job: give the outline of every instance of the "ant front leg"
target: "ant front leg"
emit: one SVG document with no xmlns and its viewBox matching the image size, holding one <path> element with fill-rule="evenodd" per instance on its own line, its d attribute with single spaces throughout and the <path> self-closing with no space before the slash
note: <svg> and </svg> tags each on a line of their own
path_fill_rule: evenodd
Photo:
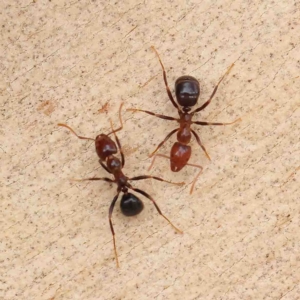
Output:
<svg viewBox="0 0 300 300">
<path fill-rule="evenodd" d="M 194 164 L 186 163 L 186 165 L 194 167 L 201 169 L 200 170 L 195 177 L 192 182 L 191 188 L 190 190 L 190 194 L 192 194 L 194 189 L 195 184 L 198 178 L 202 172 L 203 171 L 203 167 L 199 165 Z M 150 166 L 148 169 L 149 171 L 152 168 L 157 156 L 165 158 L 169 160 L 170 160 L 170 157 L 167 156 L 162 154 L 156 154 L 154 157 Z"/>
<path fill-rule="evenodd" d="M 154 205 L 159 214 L 174 228 L 177 232 L 182 234 L 183 232 L 174 225 L 161 211 L 160 209 L 153 198 L 148 194 L 140 189 L 134 188 L 130 185 L 129 184 L 129 188 L 141 194 L 150 200 Z"/>
<path fill-rule="evenodd" d="M 124 167 L 125 163 L 125 159 L 124 154 L 122 149 L 121 144 L 114 130 L 112 132 L 114 135 L 118 146 L 119 152 L 120 150 L 121 158 L 122 168 Z M 111 126 L 112 128 L 112 123 L 110 119 Z"/>
<path fill-rule="evenodd" d="M 125 158 L 122 148 L 121 144 L 116 134 L 114 132 L 116 140 L 121 156 L 122 168 L 124 167 L 125 163 Z"/>
<path fill-rule="evenodd" d="M 214 96 L 217 91 L 220 84 L 228 73 L 230 72 L 234 65 L 233 63 L 228 69 L 226 72 L 219 81 L 217 85 L 215 87 L 210 97 L 202 106 L 198 108 L 190 114 L 194 114 L 206 108 L 210 103 Z"/>
<path fill-rule="evenodd" d="M 165 182 L 179 186 L 181 186 L 185 184 L 185 182 L 176 183 L 166 180 L 163 179 L 159 177 L 154 176 L 142 175 L 143 176 L 138 176 L 128 179 L 131 180 L 139 180 L 150 179 L 154 179 L 156 180 Z"/>
<path fill-rule="evenodd" d="M 125 159 L 124 154 L 122 149 L 121 144 L 116 134 L 116 132 L 121 130 L 123 128 L 123 124 L 121 114 L 121 110 L 124 103 L 121 103 L 119 110 L 119 118 L 121 126 L 118 129 L 114 130 L 113 128 L 111 119 L 110 118 L 110 123 L 112 130 L 113 131 L 108 134 L 109 136 L 112 132 L 114 135 L 116 140 L 121 156 L 122 167 L 124 167 L 125 163 Z"/>
</svg>

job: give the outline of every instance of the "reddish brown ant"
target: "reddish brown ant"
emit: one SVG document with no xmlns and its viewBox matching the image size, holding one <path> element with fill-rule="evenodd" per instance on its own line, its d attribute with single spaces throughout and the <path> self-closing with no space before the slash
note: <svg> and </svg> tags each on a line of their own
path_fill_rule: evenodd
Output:
<svg viewBox="0 0 300 300">
<path fill-rule="evenodd" d="M 168 221 L 168 222 L 177 232 L 181 233 L 183 232 L 173 225 L 171 221 L 163 214 L 153 198 L 147 193 L 142 190 L 133 187 L 128 181 L 148 179 L 153 179 L 166 182 L 180 186 L 184 184 L 184 182 L 180 183 L 174 183 L 158 177 L 145 175 L 130 178 L 124 175 L 122 171 L 125 164 L 125 160 L 121 145 L 116 133 L 116 132 L 121 130 L 123 126 L 121 115 L 121 110 L 123 103 L 122 103 L 119 110 L 119 117 L 121 125 L 118 129 L 114 130 L 111 122 L 112 131 L 108 134 L 101 134 L 96 137 L 96 139 L 80 136 L 71 128 L 65 124 L 57 124 L 68 129 L 80 139 L 83 139 L 95 141 L 95 146 L 97 154 L 99 158 L 99 163 L 106 171 L 114 176 L 114 180 L 106 177 L 98 178 L 75 179 L 75 181 L 87 181 L 89 180 L 96 181 L 100 180 L 117 184 L 117 194 L 112 201 L 109 210 L 109 222 L 113 238 L 114 249 L 117 267 L 119 267 L 118 257 L 116 247 L 115 234 L 112 222 L 111 220 L 114 207 L 120 193 L 122 192 L 123 194 L 120 205 L 121 211 L 125 216 L 134 216 L 138 214 L 142 211 L 144 206 L 142 201 L 138 197 L 133 194 L 128 192 L 128 188 L 148 198 L 154 205 L 159 214 Z M 116 140 L 116 144 L 109 136 L 110 134 L 114 134 Z M 121 156 L 121 161 L 114 155 L 118 153 L 118 148 Z"/>
<path fill-rule="evenodd" d="M 162 68 L 164 81 L 167 93 L 171 102 L 177 110 L 180 118 L 176 118 L 159 114 L 144 110 L 138 109 L 126 109 L 133 112 L 140 111 L 155 116 L 162 119 L 176 121 L 179 123 L 179 128 L 172 130 L 149 156 L 152 157 L 158 150 L 173 134 L 177 132 L 177 142 L 175 142 L 171 149 L 170 158 L 165 155 L 160 154 L 156 154 L 149 169 L 151 168 L 157 155 L 163 157 L 170 159 L 170 167 L 173 172 L 178 172 L 186 165 L 193 166 L 201 169 L 192 182 L 190 193 L 192 193 L 195 183 L 202 171 L 202 166 L 188 163 L 192 151 L 191 146 L 187 145 L 190 143 L 192 135 L 193 134 L 197 142 L 203 150 L 208 159 L 211 160 L 197 133 L 190 127 L 193 124 L 205 126 L 210 125 L 229 125 L 241 120 L 239 119 L 229 123 L 212 123 L 201 121 L 192 121 L 194 114 L 202 110 L 209 105 L 217 90 L 219 85 L 235 64 L 231 65 L 215 87 L 209 99 L 200 107 L 191 112 L 192 106 L 196 105 L 200 94 L 200 88 L 199 81 L 195 78 L 191 76 L 182 76 L 177 79 L 175 83 L 175 93 L 178 104 L 175 101 L 168 85 L 166 74 L 163 64 L 156 49 L 152 46 L 151 48 L 154 50 Z"/>
</svg>

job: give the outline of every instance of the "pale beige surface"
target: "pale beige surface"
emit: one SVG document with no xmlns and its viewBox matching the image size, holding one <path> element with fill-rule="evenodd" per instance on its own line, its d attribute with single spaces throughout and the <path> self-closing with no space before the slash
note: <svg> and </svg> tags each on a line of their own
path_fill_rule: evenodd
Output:
<svg viewBox="0 0 300 300">
<path fill-rule="evenodd" d="M 2 1 L 0 5 L 1 27 L 0 67 L 1 71 L 1 266 L 0 299 L 296 299 L 300 297 L 300 251 L 299 185 L 300 163 L 299 86 L 300 56 L 299 1 L 293 1 L 125 1 L 100 4 L 105 1 Z M 115 186 L 100 182 L 74 183 L 67 179 L 107 175 L 99 167 L 92 143 L 81 141 L 56 124 L 64 121 L 83 135 L 92 137 L 109 130 L 109 117 L 118 125 L 117 111 L 122 98 L 126 108 L 137 107 L 176 116 L 176 112 L 166 94 L 158 61 L 151 49 L 151 45 L 156 45 L 166 68 L 171 89 L 178 75 L 189 74 L 199 79 L 202 89 L 200 104 L 207 99 L 217 81 L 231 63 L 235 62 L 235 67 L 223 83 L 210 106 L 197 116 L 198 120 L 230 121 L 242 116 L 242 123 L 224 127 L 195 127 L 212 158 L 210 163 L 194 140 L 191 162 L 204 165 L 204 173 L 197 183 L 194 194 L 189 196 L 189 185 L 180 188 L 149 180 L 135 184 L 155 196 L 161 208 L 185 233 L 180 236 L 159 216 L 152 205 L 145 200 L 145 210 L 136 218 L 124 218 L 117 204 L 113 218 L 116 232 L 121 268 L 116 270 L 108 219 L 108 208 L 115 193 Z M 127 158 L 125 172 L 130 176 L 145 174 L 150 163 L 147 155 L 176 124 L 141 114 L 133 114 L 124 110 L 125 128 L 119 134 Z M 170 179 L 190 182 L 197 171 L 186 167 L 182 173 L 172 174 L 168 168 L 168 162 L 161 159 L 150 173 Z M 159 152 L 168 154 L 175 137 Z M 99 110 L 107 104 L 107 112 Z"/>
</svg>

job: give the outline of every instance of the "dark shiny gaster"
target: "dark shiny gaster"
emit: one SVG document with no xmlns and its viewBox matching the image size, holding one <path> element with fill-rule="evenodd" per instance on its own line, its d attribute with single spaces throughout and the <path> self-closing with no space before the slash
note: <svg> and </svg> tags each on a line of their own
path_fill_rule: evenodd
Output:
<svg viewBox="0 0 300 300">
<path fill-rule="evenodd" d="M 127 216 L 134 216 L 138 214 L 143 210 L 144 206 L 142 201 L 132 193 L 125 193 L 127 194 L 123 194 L 120 204 L 120 207 L 123 214 Z"/>
<path fill-rule="evenodd" d="M 175 93 L 178 104 L 184 108 L 188 108 L 189 111 L 191 107 L 195 105 L 196 105 L 200 94 L 200 87 L 199 83 L 197 79 L 191 76 L 181 76 L 176 80 L 175 85 Z"/>
<path fill-rule="evenodd" d="M 120 142 L 115 132 L 122 130 L 123 126 L 121 115 L 121 109 L 123 104 L 121 104 L 119 111 L 119 117 L 121 125 L 118 129 L 114 130 L 108 134 L 101 134 L 96 137 L 96 139 L 85 137 L 77 135 L 75 131 L 72 128 L 65 124 L 57 124 L 68 129 L 80 139 L 93 140 L 95 143 L 96 152 L 99 158 L 100 165 L 109 173 L 113 175 L 113 179 L 102 177 L 101 178 L 95 177 L 76 180 L 77 181 L 105 181 L 111 183 L 115 183 L 117 186 L 117 193 L 111 203 L 109 210 L 109 222 L 113 238 L 114 249 L 117 267 L 119 267 L 119 264 L 116 246 L 115 234 L 112 222 L 112 215 L 114 207 L 120 193 L 122 192 L 123 194 L 120 205 L 122 213 L 127 216 L 134 216 L 138 214 L 142 211 L 144 206 L 142 201 L 138 197 L 133 194 L 128 192 L 128 188 L 142 195 L 152 202 L 158 212 L 177 232 L 182 233 L 178 228 L 174 226 L 170 220 L 163 214 L 153 198 L 148 194 L 142 190 L 133 187 L 129 182 L 130 181 L 149 179 L 153 179 L 181 186 L 184 182 L 178 183 L 174 183 L 163 179 L 159 177 L 145 175 L 128 178 L 123 172 L 123 168 L 125 164 L 125 159 Z M 121 160 L 114 155 L 120 150 Z M 110 134 L 114 134 L 116 143 L 109 137 Z"/>
</svg>

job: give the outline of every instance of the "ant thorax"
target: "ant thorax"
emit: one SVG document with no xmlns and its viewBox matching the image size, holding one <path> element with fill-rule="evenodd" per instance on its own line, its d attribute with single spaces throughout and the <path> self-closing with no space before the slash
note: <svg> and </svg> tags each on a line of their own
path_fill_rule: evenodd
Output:
<svg viewBox="0 0 300 300">
<path fill-rule="evenodd" d="M 179 113 L 180 117 L 180 123 L 185 124 L 189 124 L 189 126 L 192 122 L 192 119 L 193 115 L 187 112 L 181 112 Z"/>
</svg>

